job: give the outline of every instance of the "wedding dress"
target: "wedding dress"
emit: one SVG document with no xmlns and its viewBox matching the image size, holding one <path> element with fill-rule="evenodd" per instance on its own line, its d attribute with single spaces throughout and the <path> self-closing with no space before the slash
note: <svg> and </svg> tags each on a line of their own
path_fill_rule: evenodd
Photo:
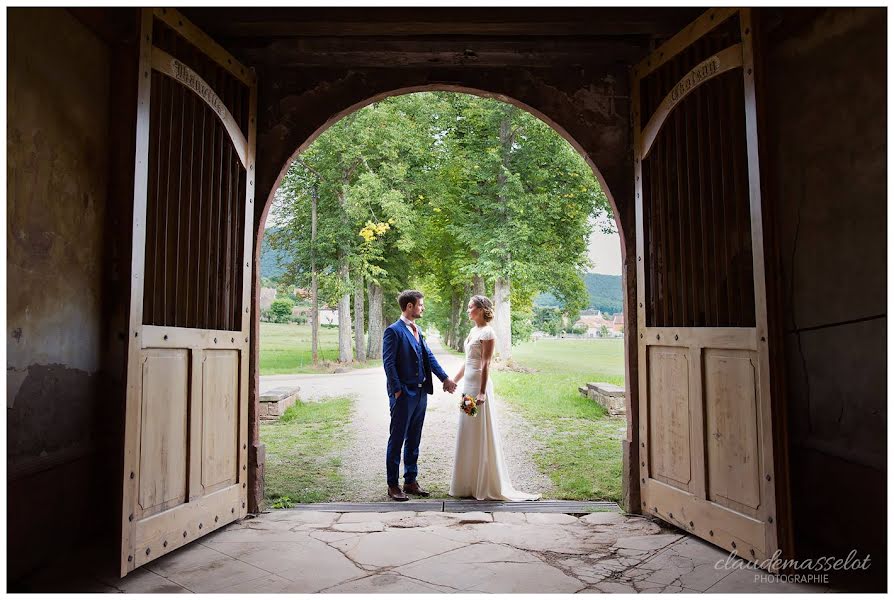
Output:
<svg viewBox="0 0 894 600">
<path fill-rule="evenodd" d="M 468 416 L 457 407 L 459 421 L 455 451 L 454 468 L 449 495 L 455 497 L 473 497 L 479 500 L 492 500 L 515 501 L 538 500 L 540 495 L 526 494 L 513 488 L 504 460 L 496 418 L 492 380 L 489 375 L 486 390 L 486 402 L 480 406 L 477 416 Z M 474 327 L 465 341 L 465 371 L 460 387 L 463 394 L 476 397 L 480 390 L 481 376 L 482 340 L 494 340 L 494 331 L 488 324 L 483 327 Z"/>
</svg>

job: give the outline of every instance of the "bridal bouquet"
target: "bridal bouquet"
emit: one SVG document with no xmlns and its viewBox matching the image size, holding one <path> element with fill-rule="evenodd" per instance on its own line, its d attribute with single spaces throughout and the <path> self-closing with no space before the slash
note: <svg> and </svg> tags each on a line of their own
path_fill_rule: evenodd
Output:
<svg viewBox="0 0 894 600">
<path fill-rule="evenodd" d="M 461 399 L 460 405 L 460 409 L 468 415 L 474 417 L 478 415 L 479 409 L 477 405 L 477 401 L 475 397 L 468 395 L 463 395 Z"/>
</svg>

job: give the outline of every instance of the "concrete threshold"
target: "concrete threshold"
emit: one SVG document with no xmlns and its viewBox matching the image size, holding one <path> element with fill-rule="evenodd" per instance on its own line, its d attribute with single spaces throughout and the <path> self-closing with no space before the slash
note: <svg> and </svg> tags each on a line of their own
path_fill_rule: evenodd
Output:
<svg viewBox="0 0 894 600">
<path fill-rule="evenodd" d="M 621 512 L 620 506 L 616 502 L 598 501 L 565 501 L 557 500 L 517 502 L 462 500 L 422 500 L 357 503 L 321 503 L 299 504 L 289 509 L 276 509 L 277 512 L 290 510 L 336 512 L 394 512 L 398 511 L 433 512 L 509 512 L 542 513 L 586 514 L 594 512 Z"/>
</svg>

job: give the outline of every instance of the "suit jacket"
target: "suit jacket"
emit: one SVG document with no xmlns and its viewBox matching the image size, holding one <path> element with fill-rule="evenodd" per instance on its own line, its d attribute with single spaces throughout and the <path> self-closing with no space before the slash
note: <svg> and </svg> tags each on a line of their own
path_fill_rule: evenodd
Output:
<svg viewBox="0 0 894 600">
<path fill-rule="evenodd" d="M 392 396 L 398 391 L 415 396 L 423 390 L 429 394 L 433 393 L 432 371 L 442 382 L 448 377 L 433 355 L 421 331 L 417 330 L 420 338 L 418 343 L 404 322 L 399 319 L 385 330 L 383 338 L 383 363 L 387 379 L 387 393 Z"/>
</svg>

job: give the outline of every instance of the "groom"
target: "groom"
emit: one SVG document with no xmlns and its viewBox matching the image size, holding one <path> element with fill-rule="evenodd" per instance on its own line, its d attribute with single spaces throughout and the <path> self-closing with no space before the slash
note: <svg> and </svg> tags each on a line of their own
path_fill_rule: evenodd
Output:
<svg viewBox="0 0 894 600">
<path fill-rule="evenodd" d="M 426 497 L 430 494 L 416 482 L 420 439 L 427 405 L 427 395 L 433 393 L 432 372 L 443 382 L 443 389 L 451 393 L 458 387 L 446 374 L 433 355 L 416 323 L 424 311 L 423 293 L 415 290 L 406 290 L 399 295 L 398 300 L 402 313 L 401 318 L 385 330 L 383 340 L 383 363 L 386 375 L 391 418 L 386 457 L 386 470 L 389 497 L 397 501 L 407 501 L 410 494 Z M 398 480 L 401 451 L 402 446 L 404 459 L 404 487 L 401 491 Z"/>
</svg>

